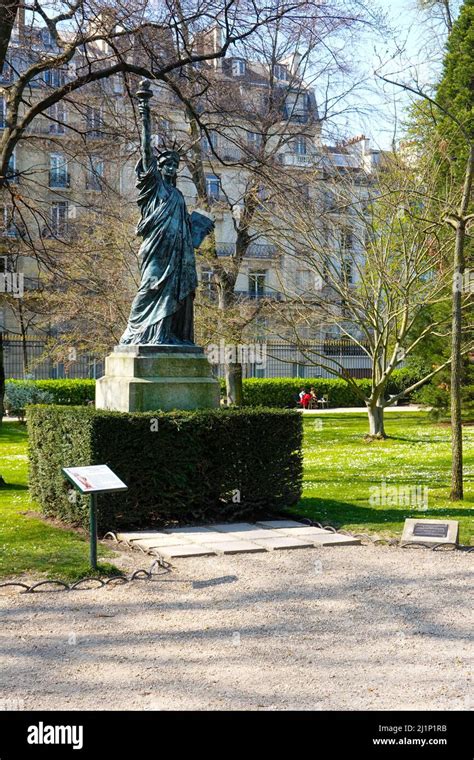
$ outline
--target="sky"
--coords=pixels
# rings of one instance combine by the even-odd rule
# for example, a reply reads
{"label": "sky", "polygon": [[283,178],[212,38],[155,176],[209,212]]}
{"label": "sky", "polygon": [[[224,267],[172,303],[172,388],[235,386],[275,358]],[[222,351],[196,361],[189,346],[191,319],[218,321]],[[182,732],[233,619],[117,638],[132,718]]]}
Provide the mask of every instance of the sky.
{"label": "sky", "polygon": [[403,118],[412,96],[398,87],[385,84],[373,74],[377,70],[397,82],[413,85],[418,82],[422,89],[428,89],[438,80],[441,70],[446,27],[438,18],[439,12],[420,10],[418,0],[378,0],[377,5],[386,16],[388,31],[384,34],[379,30],[358,35],[353,41],[353,63],[356,68],[356,75],[363,79],[363,85],[344,101],[349,105],[348,110],[335,119],[336,127],[329,139],[334,139],[340,129],[341,137],[354,136],[362,133],[371,138],[373,148],[389,149],[393,141],[403,137]]}

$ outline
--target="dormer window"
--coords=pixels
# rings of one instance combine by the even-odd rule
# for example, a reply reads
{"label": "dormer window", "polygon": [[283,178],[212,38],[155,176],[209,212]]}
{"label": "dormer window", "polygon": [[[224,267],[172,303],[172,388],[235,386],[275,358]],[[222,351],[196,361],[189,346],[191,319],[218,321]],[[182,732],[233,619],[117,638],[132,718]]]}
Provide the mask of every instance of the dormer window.
{"label": "dormer window", "polygon": [[40,33],[42,42],[45,48],[50,48],[55,47],[55,41],[53,37],[49,28],[46,27],[42,29]]}
{"label": "dormer window", "polygon": [[275,64],[273,67],[273,75],[275,79],[280,80],[287,81],[288,79],[288,71],[286,66],[279,64]]}
{"label": "dormer window", "polygon": [[246,64],[245,60],[241,59],[233,59],[232,64],[232,72],[233,76],[239,77],[240,76],[244,76],[246,72]]}
{"label": "dormer window", "polygon": [[298,155],[307,155],[307,142],[305,136],[297,136],[294,142],[294,152]]}

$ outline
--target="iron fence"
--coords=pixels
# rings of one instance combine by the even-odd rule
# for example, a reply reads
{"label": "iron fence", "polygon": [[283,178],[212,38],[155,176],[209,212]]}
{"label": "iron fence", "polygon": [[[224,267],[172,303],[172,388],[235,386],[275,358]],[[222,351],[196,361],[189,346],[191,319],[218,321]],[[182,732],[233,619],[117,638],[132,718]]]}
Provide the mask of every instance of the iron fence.
{"label": "iron fence", "polygon": [[[362,347],[349,341],[309,341],[300,346],[287,342],[268,341],[255,343],[253,347],[244,352],[250,360],[242,361],[243,377],[253,377],[270,378],[283,377],[306,378],[334,378],[342,367],[351,376],[355,378],[365,378],[371,375],[371,361]],[[213,365],[215,374],[220,377],[224,377],[225,365],[221,362]],[[251,361],[254,357],[258,357],[258,361]]]}
{"label": "iron fence", "polygon": [[73,358],[68,359],[62,362],[51,359],[47,353],[45,340],[41,336],[22,338],[17,336],[3,335],[5,378],[26,379],[52,379],[69,378],[73,379],[94,378],[102,376],[104,372],[104,359],[88,353],[79,353]]}
{"label": "iron fence", "polygon": [[[243,376],[268,378],[279,377],[312,378],[330,378],[335,376],[342,366],[352,377],[359,378],[369,377],[371,373],[371,362],[362,347],[348,341],[309,341],[301,346],[283,341],[260,341],[245,348],[242,354]],[[98,378],[104,374],[104,357],[86,353],[81,354],[62,362],[55,361],[47,355],[45,340],[41,336],[29,337],[24,340],[17,336],[3,335],[5,373],[6,378],[56,379],[61,378]],[[213,363],[213,370],[216,376],[224,376],[224,362]],[[27,368],[25,371],[25,352],[27,359]]]}

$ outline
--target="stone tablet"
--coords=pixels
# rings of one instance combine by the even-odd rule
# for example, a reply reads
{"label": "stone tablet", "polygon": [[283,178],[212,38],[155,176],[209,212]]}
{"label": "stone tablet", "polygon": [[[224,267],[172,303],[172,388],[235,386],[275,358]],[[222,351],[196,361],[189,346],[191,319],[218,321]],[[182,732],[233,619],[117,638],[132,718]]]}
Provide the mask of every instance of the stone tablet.
{"label": "stone tablet", "polygon": [[413,543],[421,543],[430,546],[438,544],[458,544],[458,539],[459,525],[458,521],[450,520],[436,520],[408,518],[405,522],[404,528],[401,540],[401,546]]}

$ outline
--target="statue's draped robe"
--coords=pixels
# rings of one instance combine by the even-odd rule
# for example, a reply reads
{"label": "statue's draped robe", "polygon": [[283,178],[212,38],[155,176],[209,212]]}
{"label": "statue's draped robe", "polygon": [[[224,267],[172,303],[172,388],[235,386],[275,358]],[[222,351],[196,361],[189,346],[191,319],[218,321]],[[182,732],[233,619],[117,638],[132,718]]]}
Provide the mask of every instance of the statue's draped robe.
{"label": "statue's draped robe", "polygon": [[190,222],[183,195],[179,190],[163,181],[155,160],[150,168],[144,172],[142,161],[137,164],[137,186],[139,194],[137,202],[141,211],[141,218],[136,233],[143,238],[139,253],[141,280],[138,292],[133,302],[127,327],[120,341],[121,344],[166,344],[193,343],[193,301],[197,283],[197,278]]}

